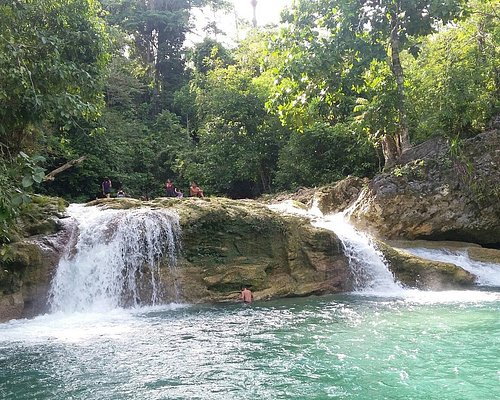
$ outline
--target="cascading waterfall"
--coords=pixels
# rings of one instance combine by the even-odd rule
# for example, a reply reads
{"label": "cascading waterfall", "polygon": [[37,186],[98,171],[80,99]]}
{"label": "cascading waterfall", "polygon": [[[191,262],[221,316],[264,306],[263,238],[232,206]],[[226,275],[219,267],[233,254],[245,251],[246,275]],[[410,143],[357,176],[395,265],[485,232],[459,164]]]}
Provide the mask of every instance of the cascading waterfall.
{"label": "cascading waterfall", "polygon": [[293,202],[284,202],[280,204],[270,206],[271,209],[281,212],[304,216],[310,218],[313,225],[334,232],[341,241],[344,249],[345,254],[348,258],[353,280],[353,288],[355,292],[388,296],[393,296],[400,295],[404,290],[402,286],[396,282],[393,275],[389,270],[386,264],[383,256],[375,247],[370,237],[354,228],[347,220],[344,214],[340,213],[331,215],[324,216],[317,206],[317,201],[313,199],[313,206],[308,210],[302,209],[295,206]]}
{"label": "cascading waterfall", "polygon": [[500,265],[498,264],[482,262],[474,260],[470,258],[467,251],[463,249],[458,249],[454,250],[448,249],[407,248],[402,249],[407,252],[422,258],[442,262],[451,263],[458,266],[471,273],[477,277],[477,284],[481,286],[500,287]]}
{"label": "cascading waterfall", "polygon": [[394,277],[388,268],[382,254],[376,249],[371,238],[367,235],[355,229],[347,220],[343,214],[339,213],[332,215],[318,218],[313,221],[313,225],[319,227],[333,231],[341,241],[344,249],[344,253],[348,258],[353,280],[353,288],[355,292],[359,292],[371,294],[390,295],[399,295],[403,290],[402,286],[396,282]]}
{"label": "cascading waterfall", "polygon": [[[68,247],[67,253],[60,262],[53,280],[50,292],[50,302],[52,311],[74,312],[79,311],[104,311],[128,305],[133,306],[144,303],[154,305],[159,303],[165,288],[160,279],[160,264],[166,262],[175,278],[176,259],[180,248],[180,228],[178,216],[166,210],[143,209],[121,210],[102,209],[72,204],[67,211],[77,222],[78,226]],[[178,288],[174,279],[170,286],[174,299],[178,294]]]}

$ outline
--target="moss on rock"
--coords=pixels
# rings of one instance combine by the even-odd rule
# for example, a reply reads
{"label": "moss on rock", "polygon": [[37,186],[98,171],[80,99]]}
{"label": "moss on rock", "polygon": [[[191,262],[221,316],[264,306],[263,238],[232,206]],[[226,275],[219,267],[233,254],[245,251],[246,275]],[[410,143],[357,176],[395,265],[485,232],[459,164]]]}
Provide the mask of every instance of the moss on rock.
{"label": "moss on rock", "polygon": [[24,207],[17,219],[17,223],[12,238],[12,242],[3,246],[0,261],[0,322],[8,319],[32,316],[44,311],[46,307],[46,302],[52,269],[56,264],[59,256],[57,250],[46,245],[42,245],[43,239],[60,231],[61,227],[59,219],[65,217],[64,210],[67,203],[61,199],[34,195],[31,202]]}
{"label": "moss on rock", "polygon": [[222,198],[188,199],[180,201],[161,199],[152,202],[153,206],[172,208],[179,214],[183,239],[183,255],[180,267],[180,272],[184,298],[190,301],[207,301],[236,299],[242,285],[250,285],[256,298],[266,298],[336,292],[346,290],[348,273],[347,261],[340,250],[339,242],[333,233],[312,227],[307,220],[297,217],[283,216],[254,201],[244,200],[236,201]]}
{"label": "moss on rock", "polygon": [[403,250],[394,248],[382,242],[377,242],[377,246],[389,263],[389,267],[399,281],[407,286],[415,288],[431,290],[440,290],[469,287],[475,284],[476,276],[453,264],[427,260],[413,255]]}
{"label": "moss on rock", "polygon": [[52,234],[60,230],[59,218],[64,217],[64,212],[65,208],[68,204],[63,199],[59,198],[36,195],[34,195],[31,202],[24,207],[17,220],[17,232],[20,233],[19,237],[28,237],[38,235],[47,235]]}

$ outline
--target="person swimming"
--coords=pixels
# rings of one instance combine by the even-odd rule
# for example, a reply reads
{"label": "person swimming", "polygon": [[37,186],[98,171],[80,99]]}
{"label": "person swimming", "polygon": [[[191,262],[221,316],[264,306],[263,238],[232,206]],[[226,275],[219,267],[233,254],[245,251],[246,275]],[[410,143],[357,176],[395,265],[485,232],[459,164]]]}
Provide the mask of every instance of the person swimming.
{"label": "person swimming", "polygon": [[248,304],[252,303],[253,299],[253,295],[251,291],[249,290],[247,286],[244,286],[240,294],[240,299],[244,301],[243,302]]}

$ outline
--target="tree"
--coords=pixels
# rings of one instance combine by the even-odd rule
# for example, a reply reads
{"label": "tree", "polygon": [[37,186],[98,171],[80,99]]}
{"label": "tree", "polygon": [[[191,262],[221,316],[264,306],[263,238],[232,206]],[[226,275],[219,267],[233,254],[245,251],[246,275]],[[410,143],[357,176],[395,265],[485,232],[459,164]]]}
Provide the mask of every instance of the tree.
{"label": "tree", "polygon": [[40,1],[15,0],[0,3],[0,176],[0,241],[7,240],[9,226],[21,206],[30,200],[29,194],[33,186],[43,180],[43,170],[40,166],[44,159],[36,154],[41,151],[41,143],[46,142],[54,132],[62,137],[72,129],[80,129],[81,122],[95,120],[103,104],[102,87],[102,74],[108,59],[106,28],[100,16],[101,10],[98,2],[94,0],[52,0]]}
{"label": "tree", "polygon": [[206,38],[200,43],[195,46],[193,52],[193,61],[195,70],[205,75],[208,71],[217,67],[226,67],[233,62],[228,50],[220,43],[210,38]]}
{"label": "tree", "polygon": [[500,0],[472,1],[469,5],[470,14],[467,19],[447,28],[423,41],[418,59],[406,56],[403,60],[408,72],[408,96],[413,106],[410,115],[416,139],[420,141],[426,140],[429,136],[438,134],[451,137],[475,134],[487,128],[489,121],[500,112],[500,70],[498,61],[500,57]]}
{"label": "tree", "polygon": [[[317,110],[333,123],[340,122],[351,114],[363,82],[364,71],[370,66],[373,60],[380,61],[386,60],[395,79],[398,111],[398,132],[393,136],[384,136],[386,161],[390,163],[410,146],[404,86],[404,75],[400,59],[401,50],[411,47],[410,38],[417,38],[431,33],[441,25],[459,16],[464,0],[315,0],[310,1],[299,1],[294,10],[286,18],[290,25],[286,32],[277,43],[277,49],[288,59],[279,73],[281,82],[274,106],[286,121],[288,114],[296,114],[295,105],[303,109],[306,104],[305,116],[311,110]],[[321,110],[321,104],[328,104],[332,110]]]}
{"label": "tree", "polygon": [[190,9],[208,4],[215,8],[220,3],[225,3],[225,0],[103,0],[104,6],[109,12],[108,20],[110,24],[118,26],[132,38],[132,45],[128,47],[129,57],[140,60],[147,72],[153,87],[152,100],[152,114],[156,114],[165,109],[171,110],[175,91],[179,90],[186,82],[185,67],[184,46],[186,35],[191,30]]}
{"label": "tree", "polygon": [[338,124],[331,126],[323,122],[318,122],[305,128],[305,133],[293,132],[289,140],[284,146],[280,153],[276,183],[280,189],[296,189],[301,186],[314,186],[327,184],[344,178],[349,175],[364,177],[373,175],[377,170],[377,155],[374,148],[364,135],[354,135],[348,124]]}
{"label": "tree", "polygon": [[395,158],[411,147],[407,113],[406,98],[404,86],[404,72],[401,64],[400,53],[409,43],[409,38],[422,37],[434,32],[441,25],[459,16],[465,1],[464,0],[369,0],[365,2],[364,7],[368,8],[368,12],[362,9],[359,11],[360,19],[363,24],[369,24],[371,34],[377,36],[380,41],[388,43],[389,51],[389,65],[394,76],[397,86],[399,121],[399,131],[397,136],[396,147],[397,153],[388,155],[389,159]]}
{"label": "tree", "polygon": [[198,133],[199,141],[195,155],[196,163],[186,161],[186,175],[204,185],[210,192],[227,193],[235,197],[253,196],[260,193],[270,191],[273,172],[276,166],[279,137],[283,131],[277,118],[268,114],[265,108],[265,102],[269,93],[270,82],[266,76],[254,77],[252,70],[245,69],[238,65],[231,65],[225,68],[217,68],[204,75],[198,76],[194,84],[200,129]]}
{"label": "tree", "polygon": [[97,115],[102,102],[102,73],[108,59],[105,26],[99,17],[100,7],[95,0],[48,0],[43,2],[19,0],[6,3],[0,5],[0,86],[0,142],[14,154],[33,145],[35,134],[40,132],[40,125],[49,122],[67,128],[71,127],[78,118],[91,119]]}

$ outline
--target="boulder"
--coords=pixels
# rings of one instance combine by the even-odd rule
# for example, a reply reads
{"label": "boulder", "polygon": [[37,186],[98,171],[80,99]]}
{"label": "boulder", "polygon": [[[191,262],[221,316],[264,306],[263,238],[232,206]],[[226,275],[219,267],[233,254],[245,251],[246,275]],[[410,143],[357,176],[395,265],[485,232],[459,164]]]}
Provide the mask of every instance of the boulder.
{"label": "boulder", "polygon": [[472,287],[475,283],[476,277],[472,274],[462,268],[450,263],[427,260],[413,255],[403,250],[392,247],[385,243],[378,241],[377,246],[384,256],[391,270],[398,281],[408,287],[426,290],[441,290],[458,289],[466,287]]}
{"label": "boulder", "polygon": [[[257,299],[341,292],[351,289],[348,262],[342,251],[341,243],[332,232],[312,227],[308,220],[300,217],[280,215],[262,204],[248,200],[237,201],[221,198],[187,198],[183,199],[160,198],[147,202],[131,199],[104,199],[94,201],[88,204],[111,208],[128,209],[140,207],[163,208],[178,213],[182,230],[182,249],[176,268],[169,268],[166,261],[161,269],[162,279],[166,284],[164,301],[207,302],[236,300],[242,285],[249,285]],[[0,278],[0,321],[13,318],[28,317],[47,311],[47,304],[50,282],[55,268],[72,233],[71,219],[66,224],[56,223],[64,228],[56,234],[29,236],[10,245],[11,257],[3,263]],[[147,271],[143,277],[148,278]]]}
{"label": "boulder", "polygon": [[366,178],[363,179],[355,177],[350,177],[338,182],[332,186],[326,186],[319,189],[315,194],[315,198],[317,201],[317,205],[321,211],[325,214],[337,213],[346,210],[353,205],[360,196],[364,188],[366,188],[369,184],[369,180]]}
{"label": "boulder", "polygon": [[62,229],[63,224],[60,219],[65,217],[63,211],[65,203],[62,199],[39,196],[34,196],[32,202],[26,207],[18,218],[12,243],[3,246],[3,256],[0,260],[0,322],[21,317],[31,317],[47,311],[47,303],[51,277],[67,239]]}
{"label": "boulder", "polygon": [[[294,216],[283,216],[256,202],[248,200],[235,201],[221,198],[185,199],[181,201],[162,199],[152,202],[154,206],[174,207],[181,219],[183,252],[177,270],[181,299],[191,302],[236,300],[242,285],[250,285],[256,299],[260,299],[340,292],[350,290],[348,261],[342,253],[340,240],[331,232],[312,227],[307,219]],[[163,268],[164,273],[172,273],[168,268]]]}
{"label": "boulder", "polygon": [[473,243],[449,241],[435,241],[417,240],[411,241],[397,240],[395,241],[389,241],[388,244],[394,247],[404,249],[408,248],[439,249],[437,250],[461,251],[465,252],[471,260],[492,264],[498,264],[500,269],[500,250],[496,249],[485,248],[477,244]]}
{"label": "boulder", "polygon": [[[335,194],[340,183],[331,189],[333,200],[321,202],[321,209],[325,211],[346,209],[350,207],[351,220],[358,228],[369,231],[376,236],[387,239],[401,239],[450,240],[471,242],[498,248],[500,244],[500,130],[493,130],[464,141],[461,147],[453,146],[441,140],[432,141],[432,146],[421,146],[407,153],[403,157],[408,163],[396,166],[387,172],[379,174],[367,185],[363,186],[358,198],[344,201],[342,196]],[[360,181],[350,179],[353,193],[360,190]],[[323,193],[323,198],[328,200],[328,196]],[[423,157],[409,161],[413,157]]]}

